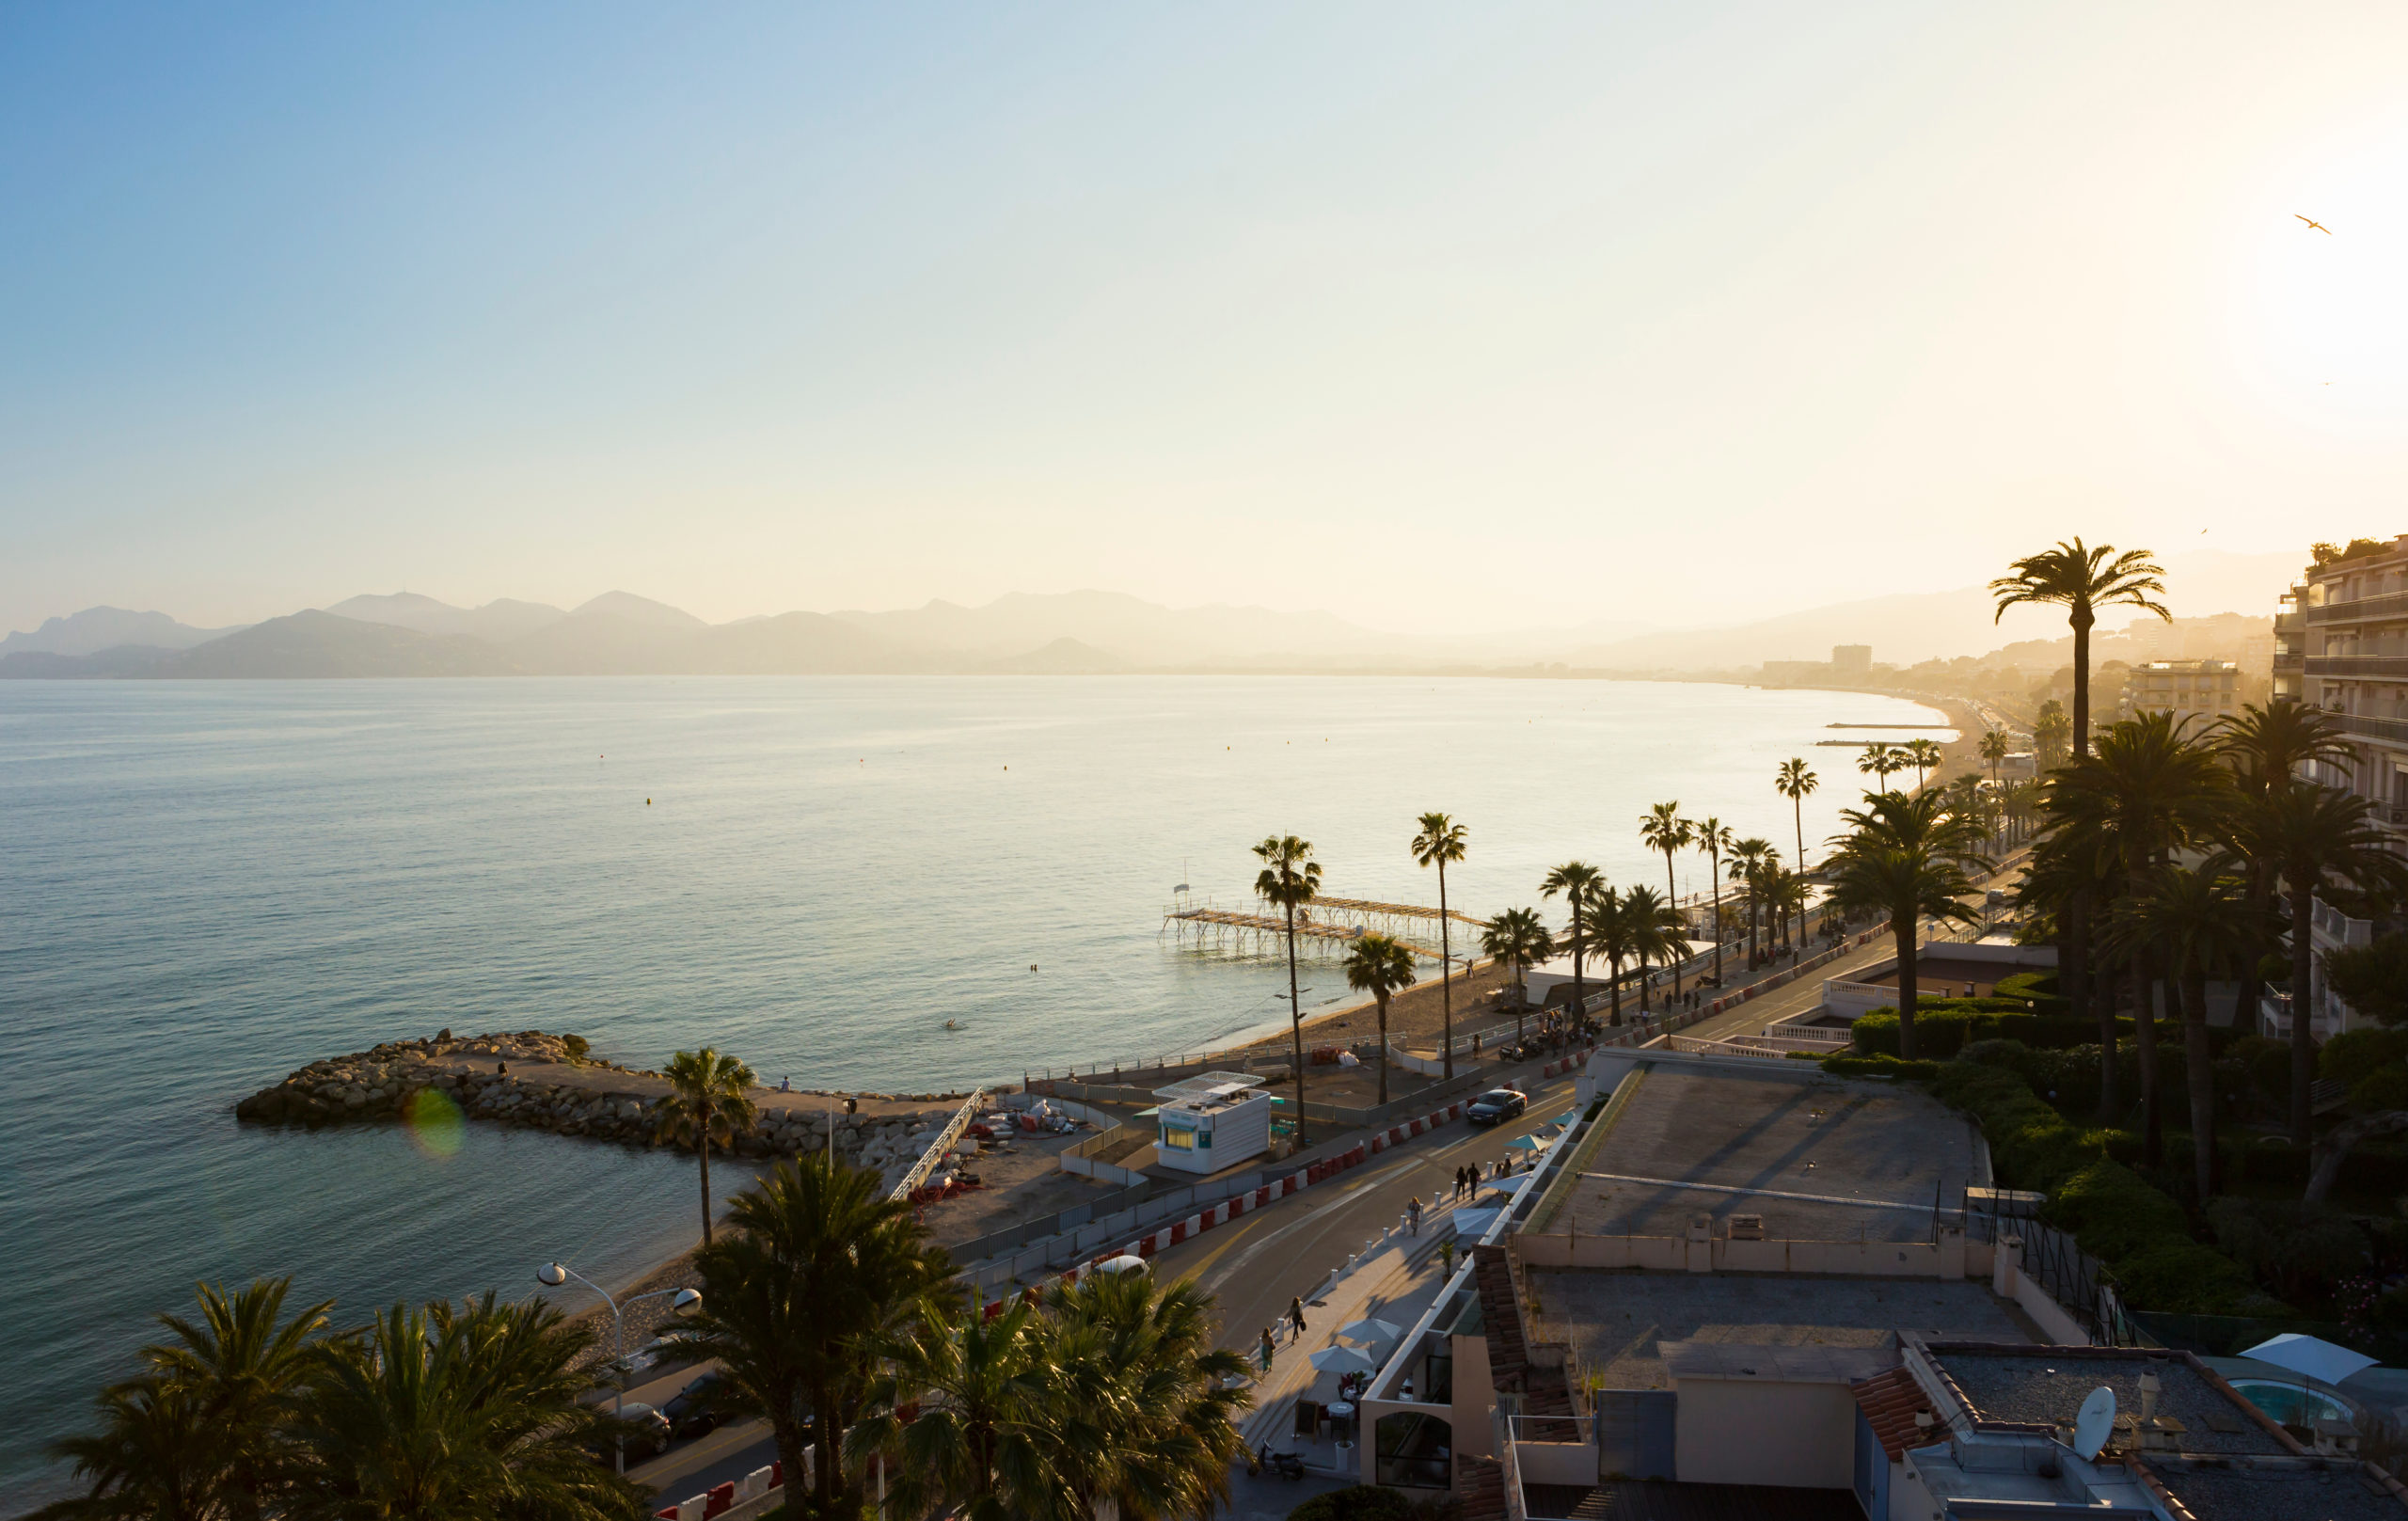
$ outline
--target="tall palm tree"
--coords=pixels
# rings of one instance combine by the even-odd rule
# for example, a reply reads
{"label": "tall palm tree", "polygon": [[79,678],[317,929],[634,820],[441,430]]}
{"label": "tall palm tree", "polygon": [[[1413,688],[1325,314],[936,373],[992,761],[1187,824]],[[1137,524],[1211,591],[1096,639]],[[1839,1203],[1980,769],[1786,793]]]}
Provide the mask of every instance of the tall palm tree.
{"label": "tall palm tree", "polygon": [[[1805,873],[1809,868],[1803,844],[1802,828],[1802,798],[1817,790],[1818,778],[1803,757],[1793,757],[1782,764],[1776,777],[1776,790],[1792,801],[1797,851],[1796,860],[1798,873]],[[1801,948],[1807,939],[1804,922],[1805,901],[1802,892],[1798,908],[1800,918],[1798,936]]]}
{"label": "tall palm tree", "polygon": [[1767,871],[1763,889],[1769,911],[1774,913],[1782,929],[1782,941],[1784,945],[1792,943],[1789,927],[1790,916],[1794,913],[1798,918],[1797,945],[1803,952],[1806,911],[1812,898],[1807,879],[1798,872],[1776,865]]}
{"label": "tall palm tree", "polygon": [[1267,837],[1252,849],[1265,863],[1255,883],[1256,895],[1280,908],[1285,913],[1288,959],[1296,1113],[1294,1119],[1296,1147],[1300,1149],[1308,1143],[1305,1108],[1305,1062],[1301,1036],[1301,1006],[1298,984],[1296,920],[1299,909],[1316,897],[1322,879],[1322,867],[1314,858],[1311,843],[1291,835]]}
{"label": "tall palm tree", "polygon": [[2005,759],[2011,753],[2011,741],[2005,731],[1996,726],[1987,729],[1979,743],[1979,756],[1989,768],[1994,787],[2001,782],[2000,768]]}
{"label": "tall palm tree", "polygon": [[2290,1124],[2294,1147],[2307,1148],[2312,1142],[2308,1092],[2315,1071],[2315,1043],[2311,1035],[2314,907],[2318,893],[2329,884],[2370,894],[2408,894],[2408,868],[2391,849],[2389,834],[2372,823],[2372,805],[2366,798],[2334,788],[2297,782],[2249,802],[2242,813],[2237,834],[2245,851],[2275,862],[2289,895],[2290,940],[2290,1035],[2291,1040]]}
{"label": "tall palm tree", "polygon": [[2053,698],[2042,703],[2036,713],[2034,729],[2036,759],[2043,770],[2064,759],[2070,748],[2071,725],[2062,704]]}
{"label": "tall palm tree", "polygon": [[1579,929],[1590,948],[1608,961],[1609,1003],[1609,1024],[1617,1028],[1623,1023],[1621,991],[1624,965],[1637,957],[1638,937],[1622,895],[1608,886],[1592,893],[1579,908]]}
{"label": "tall palm tree", "polygon": [[[2155,598],[2163,595],[2162,571],[2144,549],[2117,553],[2112,546],[2088,547],[2078,537],[2010,562],[2008,575],[1992,580],[1989,588],[1995,600],[1994,626],[2009,608],[2024,604],[2066,608],[2073,641],[2073,705],[2067,732],[2074,759],[2088,754],[2090,744],[2090,636],[2099,609],[2116,606],[2135,607],[2170,622],[2170,611]],[[2061,915],[2060,976],[2064,991],[2077,1010],[2090,993],[2089,902],[2078,894]],[[2112,998],[2101,989],[2096,996],[2104,1019],[2112,1019]]]}
{"label": "tall palm tree", "polygon": [[750,1093],[757,1075],[744,1062],[705,1047],[694,1052],[677,1052],[663,1070],[672,1090],[655,1103],[655,1141],[669,1140],[694,1147],[699,1157],[704,1244],[707,1245],[713,1237],[709,1164],[711,1144],[731,1145],[736,1132],[752,1127],[759,1111]]}
{"label": "tall palm tree", "polygon": [[2141,891],[2124,904],[2110,940],[2128,945],[2145,943],[2160,945],[2167,959],[2167,976],[2179,991],[2197,1196],[2204,1204],[2217,1187],[2212,1059],[2209,1044],[2206,1001],[2210,976],[2236,961],[2254,940],[2253,914],[2241,879],[2231,872],[2232,858],[2218,854],[2193,870],[2171,866],[2156,868],[2140,883]]}
{"label": "tall palm tree", "polygon": [[1832,880],[1831,902],[1845,911],[1872,911],[1886,915],[1896,946],[1901,1055],[1913,1059],[1918,921],[1923,916],[1971,924],[1980,917],[1958,900],[1973,889],[1966,866],[1988,864],[1980,853],[1978,829],[1948,811],[1939,794],[1884,792],[1868,798],[1865,808],[1844,810],[1841,816],[1850,832],[1833,840],[1835,850],[1827,863]]}
{"label": "tall palm tree", "polygon": [[[694,1254],[704,1304],[672,1339],[683,1353],[716,1360],[724,1371],[727,1407],[765,1418],[785,1474],[811,1474],[814,1514],[833,1515],[859,1509],[852,1478],[830,1437],[857,1424],[867,1411],[880,1355],[953,1275],[948,1254],[930,1244],[911,1204],[888,1198],[878,1175],[814,1150],[780,1165],[731,1202],[733,1232]],[[805,1455],[816,1443],[818,1462],[806,1466]]]}
{"label": "tall palm tree", "polygon": [[1758,964],[1757,919],[1761,899],[1760,885],[1762,873],[1768,858],[1776,860],[1769,842],[1760,837],[1750,837],[1730,843],[1732,857],[1729,872],[1731,879],[1745,885],[1748,895],[1749,965],[1751,972]]}
{"label": "tall palm tree", "polygon": [[236,1513],[215,1424],[207,1416],[195,1390],[154,1377],[143,1377],[108,1386],[95,1399],[101,1419],[98,1432],[63,1438],[50,1445],[53,1456],[71,1464],[73,1478],[87,1491],[31,1512],[31,1521],[229,1521]]}
{"label": "tall palm tree", "polygon": [[1720,987],[1722,979],[1720,954],[1722,935],[1719,892],[1721,856],[1735,848],[1734,832],[1712,815],[1689,824],[1692,847],[1709,854],[1709,880],[1712,896],[1713,974],[1716,986]]}
{"label": "tall palm tree", "polygon": [[[1640,819],[1640,837],[1643,847],[1663,852],[1667,865],[1667,892],[1662,902],[1677,911],[1679,897],[1674,879],[1673,861],[1674,853],[1694,844],[1696,826],[1677,815],[1679,803],[1675,800],[1652,804],[1648,814]],[[1677,965],[1675,965],[1674,997],[1679,995]]]}
{"label": "tall palm tree", "polygon": [[1859,772],[1877,776],[1879,790],[1888,790],[1888,780],[1891,775],[1905,768],[1910,764],[1900,748],[1888,743],[1877,741],[1864,746],[1861,753],[1858,766]]}
{"label": "tall palm tree", "polygon": [[[2308,784],[2317,765],[2347,771],[2355,756],[2337,718],[2322,708],[2280,697],[2264,705],[2245,705],[2241,713],[2218,720],[2209,730],[2210,743],[2233,768],[2245,807],[2253,807],[2296,784]],[[2256,1004],[2259,983],[2256,969],[2270,946],[2275,930],[2272,907],[2282,867],[2270,849],[2246,853],[2246,882],[2250,905],[2258,916],[2262,938],[2249,947],[2243,961],[2243,981],[2251,1005]]]}
{"label": "tall palm tree", "polygon": [[1917,737],[1903,746],[1903,756],[1917,771],[1919,790],[1925,784],[1926,773],[1938,769],[1944,762],[1944,753],[1938,742],[1927,737]]}
{"label": "tall palm tree", "polygon": [[1149,1273],[1092,1275],[1049,1300],[1046,1307],[1072,1373],[1073,1407],[1091,1420],[1102,1413],[1092,1447],[1109,1459],[1099,1479],[1081,1484],[1084,1517],[1099,1513],[1093,1501],[1112,1501],[1124,1521],[1163,1521],[1213,1513],[1213,1504],[1226,1500],[1230,1465],[1244,1447],[1235,1418],[1253,1400],[1243,1380],[1248,1369],[1243,1355],[1214,1348],[1215,1303],[1192,1277],[1166,1284]]}
{"label": "tall palm tree", "polygon": [[[2111,863],[2130,891],[2153,870],[2168,864],[2172,852],[2215,840],[2231,821],[2234,795],[2229,770],[2209,749],[2189,741],[2169,716],[2160,711],[2117,722],[2092,751],[2053,773],[2049,787],[2052,830],[2072,848]],[[2162,1115],[2156,1082],[2156,944],[2145,939],[2122,944],[2131,975],[2135,1044],[2140,1061],[2145,1152],[2153,1165],[2162,1156]]]}
{"label": "tall palm tree", "polygon": [[1554,943],[1536,909],[1517,909],[1503,911],[1483,924],[1481,943],[1484,953],[1495,960],[1513,965],[1516,982],[1516,1044],[1522,1040],[1522,1017],[1527,1006],[1526,974],[1529,966],[1553,954]]}
{"label": "tall palm tree", "polygon": [[439,1301],[420,1308],[402,1304],[378,1313],[360,1339],[326,1342],[288,1428],[297,1471],[278,1512],[293,1521],[368,1521],[372,1518],[493,1515],[560,1517],[562,1521],[635,1521],[644,1513],[640,1490],[588,1455],[619,1429],[607,1408],[580,1402],[593,1379],[579,1365],[593,1334],[542,1301],[502,1306],[491,1293],[455,1307]]}
{"label": "tall palm tree", "polygon": [[1344,967],[1350,988],[1371,994],[1377,1008],[1378,1046],[1378,1102],[1384,1106],[1388,1101],[1388,1049],[1387,1018],[1391,995],[1415,982],[1416,974],[1412,953],[1402,942],[1384,934],[1365,933],[1353,942]]}
{"label": "tall palm tree", "polygon": [[1467,830],[1443,812],[1429,812],[1419,816],[1419,829],[1412,843],[1413,858],[1422,868],[1436,867],[1440,903],[1442,1015],[1444,1077],[1450,1081],[1454,1075],[1454,1055],[1451,1032],[1451,960],[1449,932],[1446,865],[1465,860]]}
{"label": "tall palm tree", "polygon": [[1574,1017],[1585,1016],[1585,985],[1583,968],[1585,946],[1581,909],[1586,897],[1606,886],[1606,875],[1592,864],[1576,859],[1553,868],[1542,881],[1542,897],[1551,899],[1560,893],[1566,895],[1569,949],[1574,968]]}
{"label": "tall palm tree", "polygon": [[1622,896],[1621,912],[1630,950],[1636,960],[1640,975],[1640,1010],[1643,1017],[1649,1011],[1649,987],[1646,973],[1651,962],[1658,961],[1676,966],[1686,951],[1685,922],[1677,910],[1644,885],[1635,885]]}

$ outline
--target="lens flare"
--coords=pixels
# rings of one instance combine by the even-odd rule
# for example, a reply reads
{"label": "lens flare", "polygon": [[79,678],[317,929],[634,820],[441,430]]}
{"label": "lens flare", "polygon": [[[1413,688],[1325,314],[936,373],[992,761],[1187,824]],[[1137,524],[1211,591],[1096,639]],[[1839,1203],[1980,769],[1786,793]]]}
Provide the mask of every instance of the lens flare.
{"label": "lens flare", "polygon": [[456,1154],[462,1146],[465,1123],[461,1110],[450,1097],[436,1088],[422,1088],[410,1097],[403,1122],[406,1133],[420,1150],[433,1157],[444,1158]]}

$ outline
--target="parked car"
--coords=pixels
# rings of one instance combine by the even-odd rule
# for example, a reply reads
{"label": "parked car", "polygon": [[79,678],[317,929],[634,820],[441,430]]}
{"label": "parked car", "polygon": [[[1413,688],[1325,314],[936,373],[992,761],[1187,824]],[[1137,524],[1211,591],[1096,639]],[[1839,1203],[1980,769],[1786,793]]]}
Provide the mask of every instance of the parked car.
{"label": "parked car", "polygon": [[1481,1094],[1465,1108],[1466,1118],[1475,1125],[1494,1125],[1503,1120],[1520,1116],[1527,1110],[1528,1097],[1517,1090],[1499,1088]]}
{"label": "parked car", "polygon": [[[627,1459],[634,1462],[658,1455],[668,1448],[672,1439],[671,1424],[661,1412],[647,1403],[629,1402],[621,1407],[620,1416],[629,1428],[624,1438],[624,1450]],[[613,1465],[618,1449],[610,1437],[605,1435],[589,1449],[597,1462],[607,1466]]]}
{"label": "parked car", "polygon": [[722,1379],[721,1373],[704,1373],[688,1384],[661,1408],[673,1437],[682,1440],[705,1434],[716,1429],[721,1418],[715,1402]]}

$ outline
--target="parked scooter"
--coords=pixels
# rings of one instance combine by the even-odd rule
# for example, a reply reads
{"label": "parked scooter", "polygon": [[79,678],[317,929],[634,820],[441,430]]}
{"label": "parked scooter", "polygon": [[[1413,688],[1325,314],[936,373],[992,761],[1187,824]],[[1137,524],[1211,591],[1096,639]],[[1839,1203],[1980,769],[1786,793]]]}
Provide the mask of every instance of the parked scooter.
{"label": "parked scooter", "polygon": [[1306,1468],[1299,1455],[1287,1451],[1273,1451],[1266,1440],[1256,1455],[1257,1472],[1267,1469],[1289,1481],[1300,1481],[1306,1476]]}

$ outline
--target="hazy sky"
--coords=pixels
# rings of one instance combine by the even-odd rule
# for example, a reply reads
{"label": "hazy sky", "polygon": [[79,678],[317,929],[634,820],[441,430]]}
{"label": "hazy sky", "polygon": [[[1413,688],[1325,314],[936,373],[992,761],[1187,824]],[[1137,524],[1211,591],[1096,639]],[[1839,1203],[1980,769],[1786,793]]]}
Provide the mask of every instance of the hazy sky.
{"label": "hazy sky", "polygon": [[1257,601],[1433,631],[1627,617],[1688,622],[1970,581],[2066,532],[2174,549],[2294,550],[2313,538],[2408,530],[2408,6],[1790,5],[620,7],[13,5],[0,23],[0,628],[104,601],[218,624],[402,586],[467,603],[507,594],[567,603],[622,586],[716,617],[1101,586],[1172,602]]}

